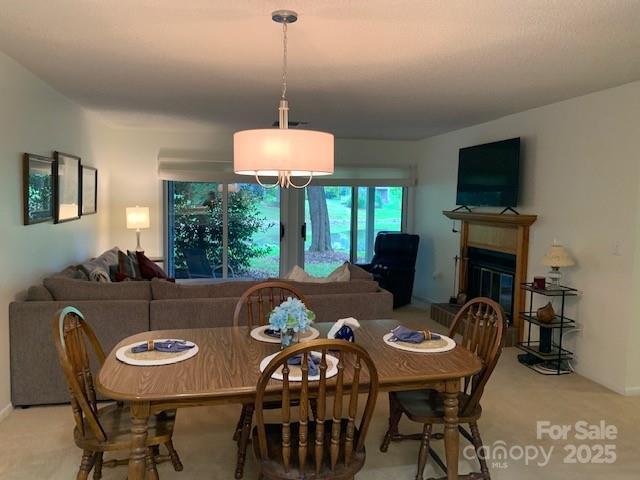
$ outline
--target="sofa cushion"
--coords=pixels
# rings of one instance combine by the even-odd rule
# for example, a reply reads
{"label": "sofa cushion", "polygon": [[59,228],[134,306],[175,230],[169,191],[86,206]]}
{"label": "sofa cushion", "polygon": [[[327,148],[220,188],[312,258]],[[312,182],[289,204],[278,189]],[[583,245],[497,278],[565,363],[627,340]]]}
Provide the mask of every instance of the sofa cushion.
{"label": "sofa cushion", "polygon": [[49,277],[44,280],[44,285],[49,291],[55,300],[151,300],[151,288],[148,282],[99,283],[56,277]]}
{"label": "sofa cushion", "polygon": [[36,285],[28,288],[26,297],[26,301],[52,301],[53,297],[50,292],[45,286],[41,285]]}
{"label": "sofa cushion", "polygon": [[321,295],[338,294],[361,293],[371,293],[378,292],[380,289],[376,281],[362,280],[343,282],[315,283],[305,282],[298,282],[287,280],[278,280],[290,285],[304,295]]}
{"label": "sofa cushion", "polygon": [[233,281],[190,284],[176,284],[158,279],[154,279],[150,282],[154,300],[180,299],[199,298],[238,298],[248,289],[257,283],[256,281]]}
{"label": "sofa cushion", "polygon": [[341,282],[346,282],[350,280],[350,272],[347,264],[345,263],[332,271],[331,273],[324,277],[318,277],[308,274],[304,269],[297,265],[293,267],[291,271],[283,277],[285,279],[299,282],[318,283]]}
{"label": "sofa cushion", "polygon": [[349,262],[345,262],[350,272],[350,280],[373,280],[373,275],[369,272],[360,267]]}

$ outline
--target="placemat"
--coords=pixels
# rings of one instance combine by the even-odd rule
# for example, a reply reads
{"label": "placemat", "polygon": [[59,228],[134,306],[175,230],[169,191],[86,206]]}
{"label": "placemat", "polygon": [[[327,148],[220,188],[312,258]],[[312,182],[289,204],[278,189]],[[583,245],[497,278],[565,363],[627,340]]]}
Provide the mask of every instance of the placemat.
{"label": "placemat", "polygon": [[400,350],[421,353],[436,353],[449,351],[455,348],[456,344],[454,340],[441,334],[440,340],[431,340],[425,341],[419,344],[398,341],[394,342],[390,341],[390,339],[393,335],[392,333],[388,333],[383,336],[384,343],[392,347]]}
{"label": "placemat", "polygon": [[[154,366],[174,364],[191,358],[197,354],[199,350],[198,346],[192,342],[186,341],[187,345],[193,345],[193,348],[180,352],[162,352],[154,350],[138,353],[134,353],[130,350],[135,346],[147,343],[145,342],[136,342],[119,348],[116,353],[116,358],[126,364],[137,366]],[[156,341],[166,341],[172,339],[153,339]]]}
{"label": "placemat", "polygon": [[[264,333],[271,326],[267,325],[262,325],[264,326],[257,327],[251,330],[250,334],[252,338],[258,341],[269,343],[274,343],[279,344],[281,341],[279,336],[277,337],[270,336]],[[302,342],[318,338],[320,334],[318,330],[310,326],[307,331],[300,334],[300,338],[299,341]]]}
{"label": "placemat", "polygon": [[[330,378],[337,375],[338,371],[337,367],[339,359],[332,355],[328,354],[326,356],[327,365],[326,378]],[[298,382],[302,381],[302,375],[301,366],[297,365],[289,365],[289,381]],[[264,358],[260,364],[260,371],[263,372],[269,363],[279,352],[277,352]],[[273,373],[272,378],[278,380],[283,380],[282,371],[283,366],[282,365]],[[316,381],[320,379],[320,374],[314,376],[310,375],[308,376],[309,381]],[[321,352],[310,352],[316,358],[321,358]]]}

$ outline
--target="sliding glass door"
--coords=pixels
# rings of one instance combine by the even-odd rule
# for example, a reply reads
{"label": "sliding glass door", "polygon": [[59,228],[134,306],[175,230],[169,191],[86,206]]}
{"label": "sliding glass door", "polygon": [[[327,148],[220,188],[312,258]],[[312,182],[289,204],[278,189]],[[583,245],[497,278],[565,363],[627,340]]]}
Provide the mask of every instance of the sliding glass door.
{"label": "sliding glass door", "polygon": [[351,249],[352,237],[351,230],[352,208],[352,187],[326,186],[313,186],[305,188],[305,213],[306,237],[304,241],[305,268],[308,273],[315,276],[325,276],[333,270],[351,258]]}
{"label": "sliding glass door", "polygon": [[403,219],[404,191],[403,187],[378,187],[358,187],[357,232],[355,263],[369,263],[373,257],[375,240],[378,233],[382,231],[398,232],[403,230]]}
{"label": "sliding glass door", "polygon": [[229,184],[194,182],[173,182],[167,182],[167,263],[169,274],[178,278],[265,278],[278,276],[280,261],[280,189],[268,190],[254,184]]}
{"label": "sliding glass door", "polygon": [[368,263],[373,256],[376,235],[382,231],[402,231],[405,212],[404,187],[368,186],[357,187],[347,186],[314,186],[306,188],[305,197],[305,213],[304,217],[306,234],[304,241],[304,260],[305,268],[310,274],[318,276],[327,274],[346,261],[357,263]]}

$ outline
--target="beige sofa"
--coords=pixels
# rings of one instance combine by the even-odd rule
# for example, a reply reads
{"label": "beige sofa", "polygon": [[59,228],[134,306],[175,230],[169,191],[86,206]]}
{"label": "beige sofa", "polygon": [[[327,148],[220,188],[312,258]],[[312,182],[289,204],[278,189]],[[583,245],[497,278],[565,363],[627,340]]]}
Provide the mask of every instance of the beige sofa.
{"label": "beige sofa", "polygon": [[[31,287],[28,291],[26,300],[13,302],[9,306],[12,403],[15,407],[68,402],[68,394],[58,363],[52,340],[51,322],[56,310],[71,304],[85,314],[87,321],[94,329],[106,352],[110,351],[119,341],[130,335],[149,330],[231,326],[234,309],[240,295],[257,281],[233,281],[205,284],[175,284],[161,280],[114,283],[98,283],[79,279],[72,268],[45,279],[42,285]],[[354,269],[351,281],[320,284],[289,282],[304,294],[308,305],[316,314],[318,322],[331,322],[350,315],[361,320],[392,317],[393,296],[367,277],[368,273]]]}

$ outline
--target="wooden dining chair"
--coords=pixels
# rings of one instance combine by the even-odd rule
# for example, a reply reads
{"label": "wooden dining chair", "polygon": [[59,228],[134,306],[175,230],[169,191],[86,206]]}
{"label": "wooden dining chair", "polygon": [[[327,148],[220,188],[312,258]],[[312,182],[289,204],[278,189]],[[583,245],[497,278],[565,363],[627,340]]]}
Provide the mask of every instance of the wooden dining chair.
{"label": "wooden dining chair", "polygon": [[[92,468],[94,480],[100,479],[102,475],[102,467],[111,467],[127,464],[129,459],[103,461],[104,452],[123,450],[131,450],[131,428],[129,407],[121,403],[115,403],[100,407],[98,405],[90,365],[92,355],[101,366],[105,359],[104,352],[95,334],[80,311],[73,307],[65,307],[54,315],[52,323],[54,341],[71,397],[71,406],[75,422],[74,439],[77,446],[84,451],[76,480],[86,480]],[[167,411],[151,418],[147,438],[147,478],[151,480],[158,479],[156,464],[169,459],[177,472],[184,468],[172,443],[172,437],[175,419],[175,411]],[[159,445],[165,445],[169,455],[159,455]]]}
{"label": "wooden dining chair", "polygon": [[[502,350],[506,330],[503,311],[500,305],[488,298],[477,298],[465,304],[455,317],[450,329],[449,335],[452,339],[457,334],[462,335],[457,344],[476,354],[482,361],[483,367],[479,373],[470,378],[465,379],[464,388],[459,395],[459,424],[469,424],[470,432],[460,425],[459,432],[473,444],[480,464],[481,472],[475,474],[474,478],[491,479],[484,456],[480,454],[483,445],[477,422],[482,412],[480,401],[486,384],[496,365]],[[408,439],[421,440],[416,479],[422,480],[429,453],[438,465],[446,472],[446,466],[434,450],[430,448],[430,440],[444,438],[441,433],[432,434],[432,426],[436,424],[444,425],[444,399],[442,394],[434,389],[389,393],[390,410],[389,425],[380,448],[381,452],[386,452],[391,441],[399,441]],[[423,434],[404,435],[399,433],[398,425],[403,413],[412,421],[423,424]]]}
{"label": "wooden dining chair", "polygon": [[[376,368],[368,353],[359,345],[341,340],[316,339],[287,348],[273,358],[262,373],[257,387],[256,406],[256,426],[253,432],[253,447],[259,467],[259,478],[265,480],[326,480],[352,480],[365,464],[365,440],[374,409],[378,391],[378,376]],[[264,408],[273,386],[272,376],[278,370],[282,376],[281,423],[265,424]],[[309,355],[315,351],[320,359],[318,367],[319,379],[311,381],[309,371]],[[293,381],[290,377],[291,369],[289,360],[297,356],[301,356],[299,369],[301,381]],[[318,414],[310,421],[308,407],[310,398],[316,398]],[[357,420],[358,414],[359,394],[368,394],[359,424]],[[334,378],[326,378],[332,367],[327,355],[337,357],[336,374]],[[299,399],[297,421],[292,413],[293,399]],[[333,396],[333,405],[328,404],[328,396]]]}
{"label": "wooden dining chair", "polygon": [[[247,325],[249,333],[253,328],[267,324],[271,311],[289,298],[296,298],[305,303],[305,298],[300,292],[286,282],[268,281],[259,283],[245,291],[236,304],[233,320],[233,326]],[[247,447],[250,439],[254,408],[254,403],[245,403],[242,408],[241,414],[232,439],[238,443],[235,479],[243,478],[243,473]],[[265,409],[280,409],[280,404],[276,402],[266,403]]]}

